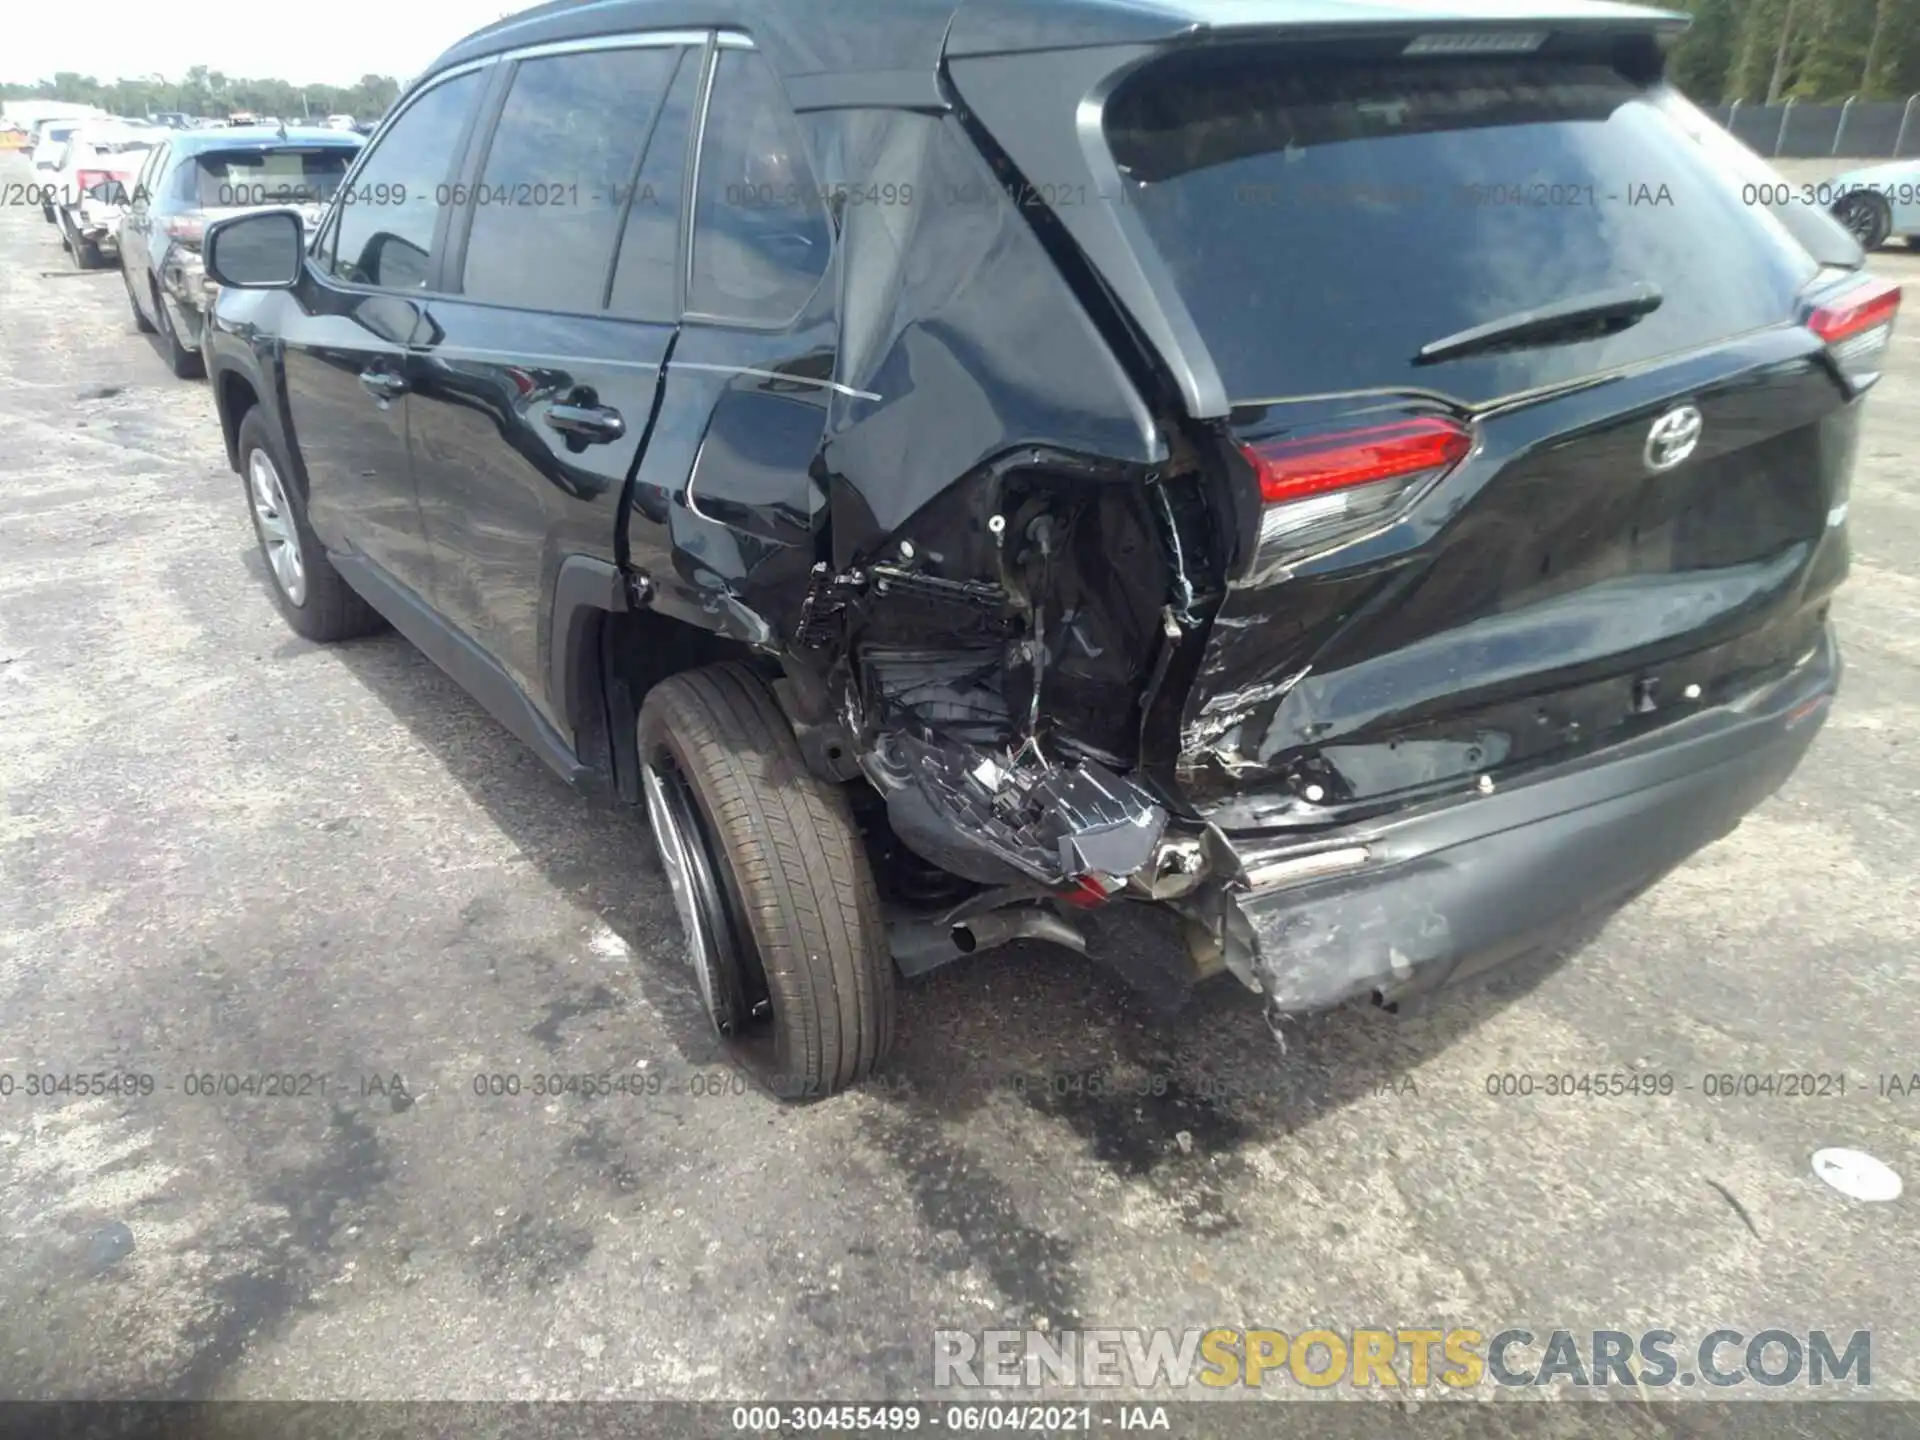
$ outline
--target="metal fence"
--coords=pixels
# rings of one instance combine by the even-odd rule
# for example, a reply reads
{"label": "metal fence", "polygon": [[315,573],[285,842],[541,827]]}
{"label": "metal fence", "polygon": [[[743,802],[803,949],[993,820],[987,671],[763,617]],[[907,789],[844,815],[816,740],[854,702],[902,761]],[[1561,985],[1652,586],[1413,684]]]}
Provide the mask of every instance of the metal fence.
{"label": "metal fence", "polygon": [[1837,104],[1802,104],[1791,100],[1776,104],[1733,103],[1713,108],[1714,117],[1744,143],[1764,156],[1780,158],[1920,158],[1920,94],[1903,101],[1861,101],[1853,98]]}

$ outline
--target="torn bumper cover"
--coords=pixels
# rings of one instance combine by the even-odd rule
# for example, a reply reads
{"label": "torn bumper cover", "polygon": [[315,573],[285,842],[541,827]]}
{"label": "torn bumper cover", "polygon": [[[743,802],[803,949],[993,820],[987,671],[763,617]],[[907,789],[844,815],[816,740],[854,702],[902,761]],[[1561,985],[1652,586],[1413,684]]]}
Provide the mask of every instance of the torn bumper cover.
{"label": "torn bumper cover", "polygon": [[898,731],[883,736],[862,762],[869,778],[887,799],[889,823],[900,840],[927,860],[963,878],[985,885],[1023,884],[1059,888],[1087,879],[1109,892],[1152,859],[1167,822],[1166,812],[1132,783],[1089,759],[1053,764],[1030,747],[1013,757],[959,741]]}
{"label": "torn bumper cover", "polygon": [[1484,971],[1568,937],[1583,917],[1619,903],[1731,829],[1789,777],[1823,721],[1841,672],[1830,633],[1814,656],[1779,681],[1662,733],[1502,790],[1357,828],[1339,837],[1262,852],[1250,838],[1227,836],[1243,871],[1239,884],[1194,897],[1230,968],[1266,995],[1270,1014],[1306,1013],[1372,994],[1391,1004]]}

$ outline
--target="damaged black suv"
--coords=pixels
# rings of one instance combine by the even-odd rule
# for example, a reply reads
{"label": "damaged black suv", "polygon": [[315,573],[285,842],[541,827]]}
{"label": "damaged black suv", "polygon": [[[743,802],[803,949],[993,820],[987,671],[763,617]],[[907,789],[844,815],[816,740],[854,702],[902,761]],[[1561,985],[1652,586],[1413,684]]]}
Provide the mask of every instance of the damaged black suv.
{"label": "damaged black suv", "polygon": [[1846,569],[1846,495],[1863,394],[1877,377],[1899,300],[1829,217],[1743,204],[1755,162],[1663,81],[1663,55],[1682,18],[1616,4],[1292,0],[607,0],[549,5],[487,27],[445,53],[394,107],[310,236],[295,212],[258,212],[209,229],[205,264],[222,288],[207,343],[219,413],[282,611],[302,636],[341,640],[391,621],[571,781],[647,807],[711,1019],[791,1095],[855,1083],[887,1049],[895,978],[1022,936],[1085,947],[1093,910],[1129,902],[1164,913],[1170,966],[1235,976],[1277,1019],[1366,996],[1388,1004],[1507,959],[1632,893],[1729,828],[1791,773],[1823,718],[1840,674],[1827,606]]}

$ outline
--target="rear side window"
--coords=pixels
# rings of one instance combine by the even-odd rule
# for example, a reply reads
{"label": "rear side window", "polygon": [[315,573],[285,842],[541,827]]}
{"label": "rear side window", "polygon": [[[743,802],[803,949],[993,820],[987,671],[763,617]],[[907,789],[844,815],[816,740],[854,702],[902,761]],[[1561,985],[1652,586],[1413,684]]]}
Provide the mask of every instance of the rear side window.
{"label": "rear side window", "polygon": [[677,280],[679,223],[693,113],[697,100],[700,66],[696,55],[687,55],[681,63],[655,125],[631,198],[619,247],[611,295],[611,308],[620,315],[653,320],[678,319]]}
{"label": "rear side window", "polygon": [[[1660,96],[1602,64],[1532,58],[1503,61],[1370,59],[1237,47],[1161,61],[1123,86],[1106,107],[1106,135],[1132,205],[1195,320],[1235,403],[1372,388],[1433,389],[1476,403],[1791,320],[1796,296],[1816,267],[1778,224],[1743,204],[1738,185],[1662,111]],[[1660,308],[1614,334],[1415,364],[1422,346],[1533,308],[1646,283],[1659,289]]]}
{"label": "rear side window", "polygon": [[304,149],[248,150],[203,153],[180,168],[177,198],[198,209],[324,203],[333,197],[358,151],[339,145]]}
{"label": "rear side window", "polygon": [[480,73],[470,72],[433,86],[418,97],[382,136],[334,210],[338,216],[327,266],[338,278],[353,283],[402,290],[424,289],[433,268],[432,246],[456,150],[479,93]]}
{"label": "rear side window", "polygon": [[517,69],[472,198],[473,215],[465,257],[463,291],[475,299],[541,310],[599,312],[630,187],[681,50],[675,46],[592,51],[525,61]]}
{"label": "rear side window", "polygon": [[830,235],[824,204],[807,159],[798,124],[766,62],[753,50],[723,49],[718,57],[701,145],[688,309],[699,315],[759,325],[783,325],[792,322],[817,286],[830,258]]}

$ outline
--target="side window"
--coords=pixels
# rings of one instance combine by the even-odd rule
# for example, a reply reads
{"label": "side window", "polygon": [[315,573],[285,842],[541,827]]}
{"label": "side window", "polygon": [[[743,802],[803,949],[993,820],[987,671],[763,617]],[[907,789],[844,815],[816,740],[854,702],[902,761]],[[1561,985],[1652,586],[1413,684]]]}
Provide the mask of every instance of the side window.
{"label": "side window", "polygon": [[424,288],[431,272],[433,240],[444,191],[464,127],[481,89],[481,72],[469,72],[430,88],[407,108],[379,142],[352,180],[350,195],[345,189],[336,197],[339,216],[324,263],[335,276],[347,282],[403,290]]}
{"label": "side window", "polygon": [[678,318],[676,274],[679,226],[689,139],[696,105],[701,65],[698,51],[684,56],[654,127],[640,170],[634,181],[613,277],[611,308],[617,313],[635,318],[672,321]]}
{"label": "side window", "polygon": [[770,326],[793,320],[812,293],[829,264],[830,236],[825,207],[807,160],[797,123],[766,61],[752,50],[724,49],[719,53],[702,141],[693,237],[690,313]]}
{"label": "side window", "polygon": [[517,68],[472,197],[473,215],[464,264],[463,293],[479,300],[544,310],[599,312],[622,213],[651,126],[681,52],[677,46],[585,51],[523,61]]}
{"label": "side window", "polygon": [[146,210],[154,200],[159,198],[156,188],[164,169],[171,145],[163,144],[151,151],[137,176],[129,200],[132,208]]}

